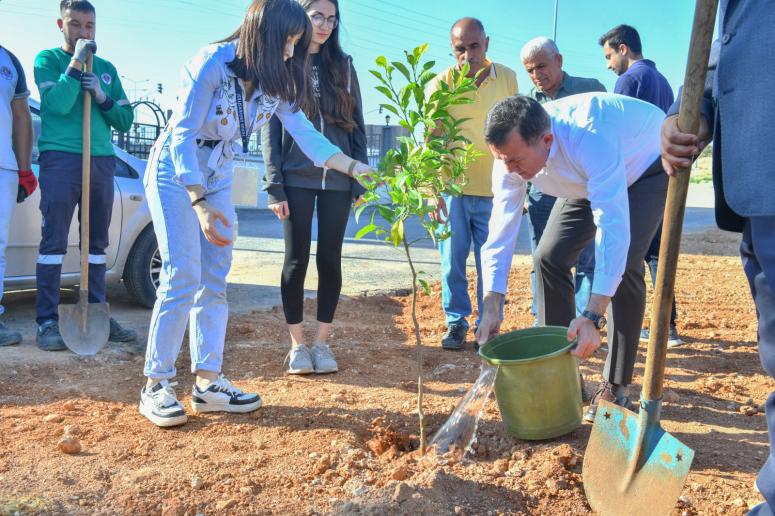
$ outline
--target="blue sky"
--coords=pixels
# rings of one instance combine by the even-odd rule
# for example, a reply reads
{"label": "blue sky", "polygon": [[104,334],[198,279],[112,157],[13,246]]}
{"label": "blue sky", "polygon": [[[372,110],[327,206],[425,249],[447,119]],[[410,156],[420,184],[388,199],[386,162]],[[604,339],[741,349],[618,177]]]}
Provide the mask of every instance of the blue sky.
{"label": "blue sky", "polygon": [[[520,92],[526,92],[532,86],[518,58],[520,47],[533,36],[552,36],[555,0],[479,0],[475,2],[455,0],[340,0],[343,21],[342,43],[346,51],[352,54],[361,82],[368,123],[384,124],[384,116],[377,113],[380,98],[373,88],[375,81],[368,72],[380,53],[391,59],[401,58],[403,51],[426,41],[430,44],[428,55],[436,61],[436,71],[453,64],[449,43],[449,28],[457,18],[474,15],[482,20],[491,39],[489,58],[517,70]],[[97,39],[100,55],[115,63],[130,98],[148,96],[167,109],[174,103],[180,66],[201,46],[230,34],[241,20],[249,0],[92,0],[97,9]],[[623,0],[559,0],[557,42],[564,57],[564,69],[571,74],[597,78],[612,91],[616,76],[607,70],[597,38],[618,23],[629,23],[640,31],[646,58],[653,59],[676,91],[682,81],[690,34],[694,3],[684,0],[627,1]],[[62,37],[56,25],[58,0],[0,0],[0,43],[19,56],[31,83],[34,57],[40,50],[61,45]],[[163,83],[164,94],[156,93],[156,83]],[[32,83],[33,96],[37,98],[37,90]]]}

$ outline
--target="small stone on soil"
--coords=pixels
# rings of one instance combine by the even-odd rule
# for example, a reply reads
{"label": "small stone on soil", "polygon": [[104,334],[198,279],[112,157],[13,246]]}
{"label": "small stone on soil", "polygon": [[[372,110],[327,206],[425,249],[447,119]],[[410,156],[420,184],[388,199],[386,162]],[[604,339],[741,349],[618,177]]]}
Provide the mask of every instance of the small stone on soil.
{"label": "small stone on soil", "polygon": [[65,425],[64,428],[63,432],[65,436],[76,436],[80,435],[81,432],[79,427],[75,425]]}
{"label": "small stone on soil", "polygon": [[58,443],[58,448],[62,453],[69,454],[76,454],[80,452],[82,448],[80,442],[76,438],[72,437],[63,437]]}
{"label": "small stone on soil", "polygon": [[59,423],[63,421],[64,417],[60,415],[51,413],[47,415],[43,418],[44,422],[51,423]]}
{"label": "small stone on soil", "polygon": [[216,510],[223,511],[228,509],[236,505],[237,501],[233,499],[228,499],[230,500],[223,500],[216,503]]}
{"label": "small stone on soil", "polygon": [[406,479],[408,475],[408,471],[406,467],[402,465],[397,467],[392,471],[391,476],[393,480],[401,481]]}
{"label": "small stone on soil", "polygon": [[396,485],[393,496],[393,501],[396,503],[400,503],[410,498],[414,492],[412,488],[408,484],[404,482],[400,482]]}

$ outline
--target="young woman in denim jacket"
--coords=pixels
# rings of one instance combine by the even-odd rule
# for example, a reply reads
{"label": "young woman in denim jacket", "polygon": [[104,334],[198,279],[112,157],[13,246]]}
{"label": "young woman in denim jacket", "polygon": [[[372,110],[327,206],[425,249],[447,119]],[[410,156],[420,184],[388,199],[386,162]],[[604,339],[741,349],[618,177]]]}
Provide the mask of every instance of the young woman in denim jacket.
{"label": "young woman in denim jacket", "polygon": [[[339,369],[327,341],[342,286],[341,252],[352,201],[365,191],[353,178],[315,163],[302,152],[300,143],[284,120],[273,119],[261,133],[266,171],[263,188],[268,192],[269,206],[284,224],[285,257],[281,280],[283,308],[291,339],[288,372],[292,374],[331,373]],[[309,48],[311,87],[302,108],[315,126],[346,153],[362,161],[367,161],[366,140],[359,85],[350,58],[343,53],[339,41],[340,14],[337,0],[299,0],[312,22],[312,41]],[[313,212],[317,206],[317,245],[316,260],[318,275],[317,308],[317,329],[311,350],[305,344],[303,333],[304,283],[310,256]]]}
{"label": "young woman in denim jacket", "polygon": [[182,84],[178,94],[178,104],[168,126],[154,145],[145,176],[146,191],[163,262],[158,292],[150,326],[144,373],[148,380],[141,392],[140,412],[159,427],[183,424],[188,418],[169,380],[176,375],[175,363],[188,325],[192,371],[197,376],[192,389],[192,409],[196,412],[220,411],[245,413],[258,409],[262,401],[257,394],[246,394],[234,386],[221,374],[227,318],[226,279],[231,263],[235,212],[231,197],[233,158],[246,151],[249,135],[276,115],[292,133],[301,148],[315,163],[353,175],[369,172],[369,167],[346,156],[316,130],[298,107],[304,94],[306,54],[313,30],[303,8],[293,0],[254,0],[240,28],[226,40],[205,47],[182,69]]}

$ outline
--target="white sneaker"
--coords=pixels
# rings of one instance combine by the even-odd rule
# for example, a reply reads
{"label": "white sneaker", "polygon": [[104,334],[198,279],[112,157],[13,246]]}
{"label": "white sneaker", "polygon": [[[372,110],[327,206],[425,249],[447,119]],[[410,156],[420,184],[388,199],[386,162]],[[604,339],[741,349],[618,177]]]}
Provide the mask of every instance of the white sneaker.
{"label": "white sneaker", "polygon": [[223,411],[233,413],[246,413],[254,411],[260,407],[262,402],[259,394],[244,393],[239,389],[231,384],[232,383],[221,374],[215,382],[211,382],[205,390],[200,390],[195,383],[192,387],[192,399],[191,403],[192,409],[196,412],[206,412]]}
{"label": "white sneaker", "polygon": [[337,372],[338,370],[338,366],[334,356],[328,345],[325,343],[315,343],[311,349],[312,361],[314,368],[314,372],[317,374],[323,374]]}
{"label": "white sneaker", "polygon": [[177,399],[174,388],[176,382],[171,383],[167,380],[162,380],[149,390],[146,385],[141,391],[141,398],[139,406],[139,412],[156,425],[160,427],[168,427],[181,425],[187,422],[187,416],[182,406]]}
{"label": "white sneaker", "polygon": [[315,372],[313,365],[313,359],[309,348],[303,344],[293,345],[286,358],[289,363],[288,374],[309,374]]}

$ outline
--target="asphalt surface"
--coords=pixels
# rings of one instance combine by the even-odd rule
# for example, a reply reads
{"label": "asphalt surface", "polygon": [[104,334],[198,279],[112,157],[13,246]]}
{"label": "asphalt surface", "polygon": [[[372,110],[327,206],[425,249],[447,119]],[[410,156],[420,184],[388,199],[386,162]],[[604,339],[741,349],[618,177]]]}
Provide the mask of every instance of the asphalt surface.
{"label": "asphalt surface", "polygon": [[[281,224],[269,210],[238,209],[238,238],[235,244],[233,265],[229,280],[228,294],[231,314],[248,313],[254,310],[264,310],[281,304],[279,288],[284,249]],[[350,296],[398,291],[410,288],[409,270],[403,252],[371,236],[360,240],[354,238],[358,230],[368,219],[363,217],[360,225],[351,217],[347,229],[343,252],[343,284],[342,295]],[[8,326],[23,332],[24,340],[22,346],[34,344],[35,327],[34,316],[35,291],[6,292],[2,301],[7,310],[3,319]],[[698,232],[714,227],[712,188],[708,185],[691,185],[683,232]],[[115,285],[109,288],[108,295],[112,315],[120,321],[136,330],[145,338],[151,311],[133,304],[122,285]],[[412,254],[417,268],[425,272],[429,281],[439,280],[439,254],[430,239],[415,244]],[[317,274],[314,264],[317,243],[313,242],[308,272],[305,285],[308,295],[314,296],[317,283]],[[516,254],[526,256],[530,253],[527,226],[524,222],[520,228]],[[424,230],[417,222],[406,227],[405,232],[411,239],[420,238]],[[62,302],[75,302],[77,294],[73,291],[65,291]],[[469,257],[468,268],[474,269],[473,255]],[[316,225],[313,220],[313,240]],[[0,357],[5,352],[0,348]]]}

